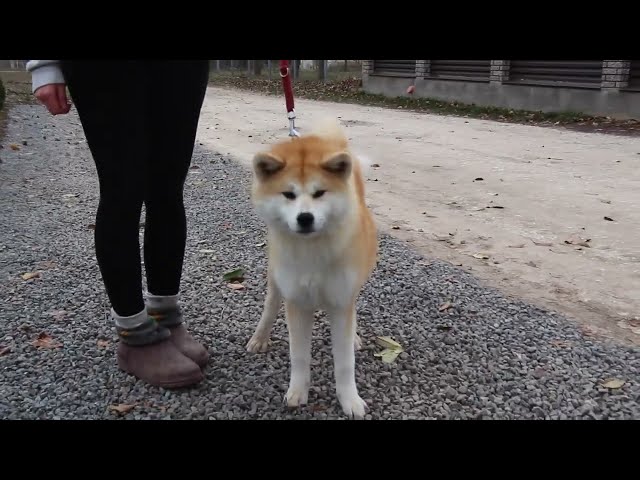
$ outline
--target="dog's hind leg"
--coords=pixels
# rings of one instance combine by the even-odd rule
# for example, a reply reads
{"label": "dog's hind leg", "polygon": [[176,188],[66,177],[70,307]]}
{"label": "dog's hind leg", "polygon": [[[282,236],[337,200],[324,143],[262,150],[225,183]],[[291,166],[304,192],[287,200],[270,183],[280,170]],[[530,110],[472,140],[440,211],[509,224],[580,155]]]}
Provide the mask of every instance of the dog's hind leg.
{"label": "dog's hind leg", "polygon": [[271,332],[276,320],[282,301],[282,297],[276,284],[269,275],[267,283],[267,293],[261,318],[253,334],[246,347],[247,351],[253,353],[266,352],[268,348]]}
{"label": "dog's hind leg", "polygon": [[311,343],[314,320],[314,311],[309,309],[301,308],[286,302],[285,306],[287,325],[289,333],[290,355],[291,371],[289,388],[286,394],[285,401],[289,407],[296,407],[307,403],[311,377]]}
{"label": "dog's hind leg", "polygon": [[344,412],[349,418],[362,419],[366,415],[367,406],[358,393],[355,378],[355,351],[356,321],[354,305],[343,308],[335,308],[328,312],[330,317],[331,335],[337,397]]}

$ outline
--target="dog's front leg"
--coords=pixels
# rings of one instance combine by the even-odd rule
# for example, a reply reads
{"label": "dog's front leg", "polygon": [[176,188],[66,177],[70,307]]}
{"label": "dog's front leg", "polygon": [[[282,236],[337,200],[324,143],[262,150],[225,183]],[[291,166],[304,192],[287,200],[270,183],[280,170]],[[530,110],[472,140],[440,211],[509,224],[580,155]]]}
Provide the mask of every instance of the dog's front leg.
{"label": "dog's front leg", "polygon": [[286,402],[289,407],[296,407],[307,403],[311,376],[310,368],[311,360],[311,343],[314,318],[314,310],[309,310],[286,302],[285,305],[286,316],[289,335],[290,349],[290,361],[291,367],[289,388],[286,395]]}
{"label": "dog's front leg", "polygon": [[282,297],[276,283],[269,273],[267,284],[267,292],[260,321],[259,322],[251,338],[246,346],[247,351],[252,353],[267,352],[271,332],[277,318],[280,307],[282,301]]}
{"label": "dog's front leg", "polygon": [[345,308],[335,308],[328,311],[330,320],[337,397],[345,414],[351,418],[360,419],[364,418],[368,406],[359,396],[355,380],[355,356],[356,320],[355,309],[352,305]]}

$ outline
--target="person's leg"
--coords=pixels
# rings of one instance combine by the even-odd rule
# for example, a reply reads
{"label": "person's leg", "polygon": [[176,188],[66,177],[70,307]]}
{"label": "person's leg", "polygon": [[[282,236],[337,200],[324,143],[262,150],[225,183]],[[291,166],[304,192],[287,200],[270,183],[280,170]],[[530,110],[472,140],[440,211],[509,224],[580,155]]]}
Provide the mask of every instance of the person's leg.
{"label": "person's leg", "polygon": [[167,61],[151,63],[149,92],[155,100],[150,106],[150,149],[148,153],[147,176],[148,187],[145,197],[146,216],[144,246],[144,256],[148,290],[146,301],[149,313],[162,325],[169,327],[172,333],[172,340],[181,351],[202,367],[209,361],[207,351],[188,334],[183,325],[181,312],[178,305],[187,231],[185,209],[183,201],[183,189],[192,157],[200,113],[208,81],[209,68],[208,61]]}
{"label": "person's leg", "polygon": [[97,170],[100,187],[100,197],[96,220],[95,239],[96,255],[106,289],[112,308],[112,313],[121,341],[118,348],[118,363],[122,369],[147,382],[161,386],[183,386],[202,379],[200,369],[177,349],[169,339],[170,331],[161,327],[148,315],[142,295],[139,236],[139,220],[146,187],[146,160],[148,153],[147,108],[144,95],[145,79],[144,70],[134,62],[62,62],[62,68],[70,93],[80,118]]}

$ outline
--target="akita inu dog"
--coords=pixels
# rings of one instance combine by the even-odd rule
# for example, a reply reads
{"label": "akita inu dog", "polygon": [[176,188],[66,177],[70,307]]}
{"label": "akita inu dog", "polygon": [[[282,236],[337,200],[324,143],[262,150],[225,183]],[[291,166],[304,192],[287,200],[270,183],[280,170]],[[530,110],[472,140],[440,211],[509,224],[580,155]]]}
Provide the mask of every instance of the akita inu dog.
{"label": "akita inu dog", "polygon": [[291,372],[286,401],[291,408],[307,403],[310,384],[311,341],[315,310],[325,310],[330,322],[337,398],[345,414],[352,418],[363,419],[368,407],[358,394],[355,378],[355,351],[362,346],[356,331],[356,298],[376,264],[378,249],[377,231],[372,215],[365,203],[365,189],[362,171],[363,163],[349,149],[348,142],[337,121],[324,124],[314,133],[276,144],[267,151],[256,154],[253,160],[254,176],[252,198],[255,209],[268,227],[268,269],[267,292],[263,313],[255,331],[247,346],[249,352],[264,352],[267,348],[271,332],[283,299],[290,343]]}

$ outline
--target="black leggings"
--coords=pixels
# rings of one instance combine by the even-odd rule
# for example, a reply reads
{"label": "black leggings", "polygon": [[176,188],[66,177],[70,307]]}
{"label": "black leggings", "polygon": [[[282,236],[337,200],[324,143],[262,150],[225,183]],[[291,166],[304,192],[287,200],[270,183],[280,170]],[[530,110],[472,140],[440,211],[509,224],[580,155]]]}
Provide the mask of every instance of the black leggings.
{"label": "black leggings", "polygon": [[97,169],[100,188],[100,199],[96,217],[95,240],[96,255],[107,293],[113,309],[120,316],[134,315],[144,308],[139,238],[139,225],[143,202],[146,210],[144,237],[144,261],[149,293],[156,295],[174,295],[179,293],[186,238],[186,219],[183,201],[183,187],[191,161],[199,118],[208,80],[209,61],[64,61],[62,68],[72,99],[77,110]]}

